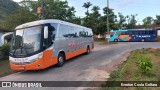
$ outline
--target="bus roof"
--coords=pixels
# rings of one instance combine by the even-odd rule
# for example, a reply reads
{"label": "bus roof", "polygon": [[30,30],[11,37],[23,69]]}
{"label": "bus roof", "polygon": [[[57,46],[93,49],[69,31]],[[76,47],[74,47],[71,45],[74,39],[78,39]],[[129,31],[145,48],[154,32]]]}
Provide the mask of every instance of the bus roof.
{"label": "bus roof", "polygon": [[112,30],[109,32],[113,32],[122,31],[129,31],[127,30]]}
{"label": "bus roof", "polygon": [[127,30],[112,30],[109,32],[117,32],[120,31],[118,32],[130,31],[155,31],[153,30],[140,29],[129,29]]}
{"label": "bus roof", "polygon": [[49,23],[56,23],[63,24],[67,25],[74,26],[82,28],[91,29],[86,27],[85,27],[75,24],[64,21],[55,19],[48,19],[44,20],[40,20],[29,22],[18,26],[14,29],[17,29],[24,28],[38,25]]}

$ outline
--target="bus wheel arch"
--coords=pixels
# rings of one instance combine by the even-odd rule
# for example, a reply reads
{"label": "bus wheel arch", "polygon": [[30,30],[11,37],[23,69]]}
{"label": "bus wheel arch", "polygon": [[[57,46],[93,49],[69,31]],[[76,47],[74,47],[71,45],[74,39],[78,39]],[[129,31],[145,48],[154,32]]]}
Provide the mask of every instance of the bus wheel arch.
{"label": "bus wheel arch", "polygon": [[118,42],[118,39],[114,39],[114,42]]}
{"label": "bus wheel arch", "polygon": [[58,61],[57,65],[58,67],[62,67],[63,66],[66,59],[65,52],[64,51],[60,51],[58,55]]}
{"label": "bus wheel arch", "polygon": [[144,42],[145,40],[146,39],[142,38],[141,41]]}

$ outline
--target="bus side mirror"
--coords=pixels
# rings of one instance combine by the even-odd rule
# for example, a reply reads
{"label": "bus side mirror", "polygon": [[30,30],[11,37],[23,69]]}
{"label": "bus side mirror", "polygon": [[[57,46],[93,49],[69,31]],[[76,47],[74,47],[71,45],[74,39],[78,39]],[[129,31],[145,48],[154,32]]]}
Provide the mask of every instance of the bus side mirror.
{"label": "bus side mirror", "polygon": [[48,37],[48,26],[45,26],[44,29],[44,39],[47,39]]}

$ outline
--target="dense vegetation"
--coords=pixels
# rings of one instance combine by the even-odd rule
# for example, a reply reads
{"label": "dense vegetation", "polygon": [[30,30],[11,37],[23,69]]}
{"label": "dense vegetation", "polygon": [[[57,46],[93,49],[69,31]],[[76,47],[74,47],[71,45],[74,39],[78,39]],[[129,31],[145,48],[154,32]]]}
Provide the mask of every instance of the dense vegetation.
{"label": "dense vegetation", "polygon": [[[147,49],[141,49],[132,51],[131,55],[129,56],[127,61],[122,64],[117,71],[115,71],[110,74],[110,79],[109,77],[108,81],[159,81],[160,79],[159,77],[160,73],[160,69],[159,71],[160,65],[159,67],[160,61],[160,49],[156,49],[151,48]],[[151,88],[147,87],[105,87],[102,89],[107,90],[159,90],[159,88],[154,88],[156,87]]]}
{"label": "dense vegetation", "polygon": [[18,7],[18,4],[17,3],[12,1],[13,0],[0,0],[0,20],[3,20],[7,15],[12,13],[15,12]]}
{"label": "dense vegetation", "polygon": [[[106,26],[107,24],[106,20],[107,18],[107,14],[109,17],[109,24],[110,30],[115,29],[120,29],[125,28],[130,29],[134,29],[137,23],[136,16],[137,18],[138,14],[133,14],[125,16],[121,13],[118,13],[118,15],[115,15],[114,10],[110,8],[105,7],[103,8],[98,7],[100,6],[95,6],[93,5],[89,2],[83,3],[85,4],[81,7],[84,8],[86,8],[85,17],[79,17],[75,16],[75,12],[76,12],[74,7],[69,6],[67,0],[66,1],[58,0],[43,0],[44,4],[43,2],[44,9],[43,7],[43,15],[42,13],[43,19],[58,19],[70,22],[88,27],[93,29],[93,32],[96,34],[104,34],[107,30]],[[24,23],[31,21],[38,20],[40,19],[40,17],[37,13],[37,6],[38,8],[41,4],[40,3],[41,0],[35,1],[29,0],[25,0],[19,3],[19,9],[16,3],[11,0],[1,0],[0,3],[0,19],[4,19],[0,21],[0,27],[6,28],[12,30],[18,25]],[[157,17],[155,20],[151,17],[146,17],[143,21],[144,27],[146,28],[150,25],[159,25],[160,23],[160,16],[157,15]],[[102,9],[104,14],[102,16],[99,11],[101,9]],[[88,10],[91,9],[91,11]],[[108,14],[107,12],[108,10]]]}

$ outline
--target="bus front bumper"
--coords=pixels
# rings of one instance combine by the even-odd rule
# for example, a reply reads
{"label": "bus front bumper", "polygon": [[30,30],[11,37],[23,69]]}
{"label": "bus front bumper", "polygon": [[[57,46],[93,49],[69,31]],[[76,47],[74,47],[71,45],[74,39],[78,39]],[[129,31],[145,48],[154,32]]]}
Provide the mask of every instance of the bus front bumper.
{"label": "bus front bumper", "polygon": [[37,70],[44,69],[43,60],[44,59],[40,59],[36,61],[29,64],[15,64],[11,62],[10,61],[10,66],[12,70],[20,71],[25,70]]}

